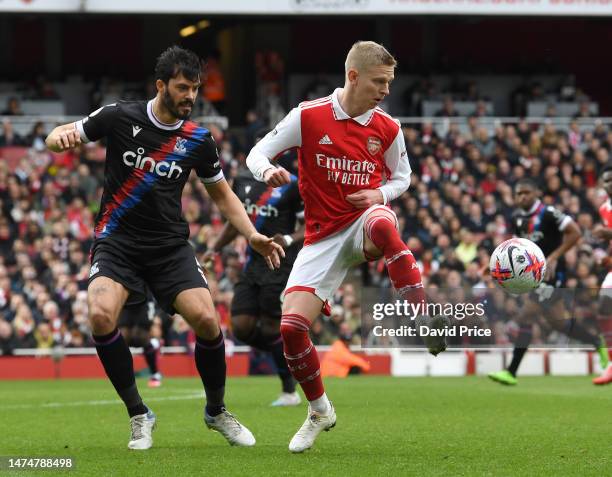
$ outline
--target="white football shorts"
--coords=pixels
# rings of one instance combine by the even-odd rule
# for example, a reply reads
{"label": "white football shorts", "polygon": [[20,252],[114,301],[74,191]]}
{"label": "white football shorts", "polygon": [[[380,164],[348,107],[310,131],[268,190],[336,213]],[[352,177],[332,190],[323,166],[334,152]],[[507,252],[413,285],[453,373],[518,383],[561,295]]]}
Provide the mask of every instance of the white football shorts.
{"label": "white football shorts", "polygon": [[603,297],[607,297],[611,299],[612,299],[612,271],[608,272],[602,284],[600,291],[600,296]]}
{"label": "white football shorts", "polygon": [[299,253],[294,264],[285,288],[284,294],[294,291],[307,291],[313,293],[324,302],[330,299],[342,283],[347,273],[350,268],[367,260],[364,254],[364,236],[363,227],[368,216],[372,211],[381,208],[393,215],[397,228],[398,224],[396,215],[386,206],[376,204],[365,210],[360,217],[344,229],[318,242],[303,247]]}

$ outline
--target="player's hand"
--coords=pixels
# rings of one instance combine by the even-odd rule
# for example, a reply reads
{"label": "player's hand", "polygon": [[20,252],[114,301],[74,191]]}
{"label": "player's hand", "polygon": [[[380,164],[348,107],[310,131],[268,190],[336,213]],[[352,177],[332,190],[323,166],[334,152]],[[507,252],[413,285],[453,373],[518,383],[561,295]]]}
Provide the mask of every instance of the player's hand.
{"label": "player's hand", "polygon": [[610,234],[610,233],[609,229],[602,224],[597,224],[593,229],[592,234],[595,238],[600,239],[604,239],[609,238]]}
{"label": "player's hand", "polygon": [[548,281],[552,280],[555,276],[556,269],[557,265],[557,258],[553,257],[548,257],[546,260],[546,271],[544,279],[544,281]]}
{"label": "player's hand", "polygon": [[266,170],[263,177],[264,181],[267,185],[275,188],[287,184],[291,183],[291,177],[289,172],[285,169],[281,167],[273,167]]}
{"label": "player's hand", "polygon": [[284,235],[276,233],[273,237],[273,241],[283,247],[283,249],[287,249],[288,248],[290,244],[288,244],[286,240]]}
{"label": "player's hand", "polygon": [[362,190],[346,196],[346,200],[351,204],[357,208],[362,209],[366,209],[376,204],[384,204],[384,199],[382,193],[379,189],[370,189],[368,190]]}
{"label": "player's hand", "polygon": [[76,128],[70,128],[61,131],[57,133],[55,139],[54,137],[52,143],[59,152],[71,149],[81,144],[81,140],[79,132]]}
{"label": "player's hand", "polygon": [[202,257],[202,263],[205,270],[209,271],[214,270],[214,266],[216,257],[219,253],[213,250],[208,250],[210,251],[205,252],[203,256]]}
{"label": "player's hand", "polygon": [[274,239],[258,233],[254,233],[249,239],[249,243],[252,248],[264,257],[269,268],[272,270],[276,269],[280,267],[280,259],[285,257],[285,253],[282,246],[275,242]]}

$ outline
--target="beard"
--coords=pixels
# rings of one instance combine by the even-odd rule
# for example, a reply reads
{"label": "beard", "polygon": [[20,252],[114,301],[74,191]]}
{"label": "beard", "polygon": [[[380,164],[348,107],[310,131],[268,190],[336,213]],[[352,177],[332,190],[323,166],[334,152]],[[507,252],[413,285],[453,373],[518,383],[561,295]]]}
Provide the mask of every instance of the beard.
{"label": "beard", "polygon": [[[185,100],[177,104],[172,98],[167,90],[166,90],[162,96],[162,101],[166,109],[176,118],[181,120],[185,120],[189,118],[193,109],[193,104],[190,100]],[[179,109],[180,106],[189,106],[192,108],[190,110],[182,114]]]}

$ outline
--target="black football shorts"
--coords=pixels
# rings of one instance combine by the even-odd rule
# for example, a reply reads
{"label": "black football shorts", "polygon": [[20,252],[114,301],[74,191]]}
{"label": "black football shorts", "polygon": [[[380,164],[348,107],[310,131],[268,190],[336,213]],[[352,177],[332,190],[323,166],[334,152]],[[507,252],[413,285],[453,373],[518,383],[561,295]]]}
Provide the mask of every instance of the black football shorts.
{"label": "black football shorts", "polygon": [[137,246],[120,245],[109,240],[95,241],[92,251],[89,283],[99,276],[105,276],[121,284],[131,292],[126,305],[130,306],[146,301],[148,287],[159,305],[164,311],[171,315],[175,313],[173,305],[177,295],[184,290],[195,288],[209,288],[204,273],[195,256],[195,251],[188,242],[180,244],[145,250]]}
{"label": "black football shorts", "polygon": [[148,301],[141,301],[143,302],[133,304],[125,305],[121,311],[119,317],[118,326],[130,328],[137,327],[148,331],[152,325],[152,321],[150,315],[150,306]]}
{"label": "black football shorts", "polygon": [[242,273],[238,282],[234,288],[234,293],[231,305],[231,312],[233,316],[244,314],[258,317],[262,316],[266,316],[271,318],[280,319],[282,315],[281,307],[282,307],[281,297],[286,285],[290,271],[277,270],[272,271],[265,267],[249,267]]}

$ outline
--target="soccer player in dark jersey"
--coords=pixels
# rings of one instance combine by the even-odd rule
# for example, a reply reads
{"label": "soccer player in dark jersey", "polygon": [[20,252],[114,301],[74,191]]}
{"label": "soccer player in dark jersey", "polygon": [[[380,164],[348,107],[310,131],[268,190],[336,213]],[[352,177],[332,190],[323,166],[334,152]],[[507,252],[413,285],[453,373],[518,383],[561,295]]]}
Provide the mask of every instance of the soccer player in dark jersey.
{"label": "soccer player in dark jersey", "polygon": [[124,306],[119,316],[118,323],[119,328],[128,346],[143,349],[143,356],[149,369],[150,375],[148,382],[148,386],[152,388],[156,388],[161,386],[162,376],[159,370],[159,351],[161,344],[156,338],[151,338],[150,331],[156,311],[155,303],[151,299],[147,299],[138,303]]}
{"label": "soccer player in dark jersey", "polygon": [[524,306],[522,316],[519,320],[519,333],[516,339],[511,363],[507,369],[489,374],[490,379],[503,384],[512,385],[517,383],[516,375],[520,364],[528,348],[532,338],[533,318],[537,316],[543,316],[552,328],[582,342],[591,344],[601,353],[601,338],[587,330],[582,324],[575,322],[569,315],[562,291],[558,289],[565,285],[566,277],[566,263],[564,257],[565,253],[575,246],[581,235],[578,225],[567,215],[552,206],[545,205],[538,198],[539,190],[536,183],[531,178],[525,178],[518,181],[515,186],[515,202],[518,207],[513,216],[513,227],[515,235],[535,242],[542,250],[546,257],[547,267],[544,281],[534,292],[537,299],[527,300]]}
{"label": "soccer player in dark jersey", "polygon": [[95,239],[92,247],[88,297],[89,317],[97,352],[109,378],[128,410],[132,432],[128,447],[132,449],[147,449],[151,447],[156,416],[142,401],[135,383],[132,356],[116,324],[123,304],[143,301],[148,287],[162,309],[171,314],[180,313],[196,333],[195,363],[206,393],[205,422],[208,427],[221,433],[231,445],[250,446],[255,444],[254,436],[225,409],[224,400],[226,370],[224,341],[204,274],[188,241],[188,225],[181,215],[181,193],[193,169],[220,210],[249,241],[250,246],[263,256],[271,268],[279,267],[283,249],[269,238],[256,231],[239,200],[224,179],[215,143],[209,131],[188,120],[200,86],[201,63],[194,53],[175,46],[163,52],[158,59],[155,71],[157,94],[151,101],[120,102],[102,107],[83,120],[57,127],[46,139],[47,147],[57,152],[73,148],[81,142],[95,141],[105,137],[107,142],[104,187],[100,210],[95,223]]}
{"label": "soccer player in dark jersey", "polygon": [[[283,346],[280,334],[281,306],[281,296],[304,238],[304,227],[301,223],[296,231],[296,223],[303,214],[303,204],[298,188],[297,177],[292,174],[290,183],[277,188],[273,188],[255,179],[249,169],[241,169],[233,182],[233,189],[243,204],[258,232],[271,237],[285,249],[285,258],[280,268],[271,273],[266,270],[266,265],[258,254],[253,254],[249,247],[246,265],[235,288],[231,308],[232,333],[241,341],[259,350],[271,353],[282,383],[282,391],[279,397],[273,402],[271,406],[294,406],[300,404],[301,399],[296,390],[296,383],[289,370],[283,352]],[[212,247],[212,253],[219,252],[239,234],[236,228],[227,222],[219,237]]]}

